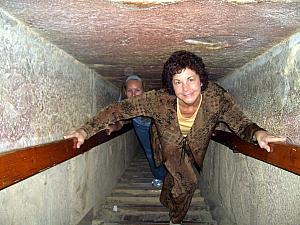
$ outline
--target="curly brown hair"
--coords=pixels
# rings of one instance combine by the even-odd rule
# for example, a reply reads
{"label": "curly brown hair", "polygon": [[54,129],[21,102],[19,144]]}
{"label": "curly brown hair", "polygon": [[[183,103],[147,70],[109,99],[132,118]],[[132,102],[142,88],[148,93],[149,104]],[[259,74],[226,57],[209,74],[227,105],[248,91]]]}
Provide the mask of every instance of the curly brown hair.
{"label": "curly brown hair", "polygon": [[179,51],[177,51],[173,53],[165,63],[163,68],[162,77],[162,84],[163,88],[165,88],[169,94],[174,95],[176,95],[175,94],[172,81],[175,74],[179,74],[183,69],[188,68],[196,72],[197,75],[199,75],[201,83],[202,83],[201,90],[202,91],[203,91],[207,88],[208,82],[208,76],[206,72],[204,62],[203,64],[202,58],[194,54],[194,53],[183,50]]}

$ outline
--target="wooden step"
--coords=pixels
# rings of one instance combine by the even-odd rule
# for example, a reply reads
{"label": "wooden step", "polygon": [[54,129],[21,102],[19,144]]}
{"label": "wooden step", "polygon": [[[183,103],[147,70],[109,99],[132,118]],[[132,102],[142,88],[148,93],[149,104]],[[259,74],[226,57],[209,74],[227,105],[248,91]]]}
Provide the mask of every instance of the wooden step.
{"label": "wooden step", "polygon": [[[106,198],[106,202],[109,203],[117,204],[118,203],[127,204],[131,203],[132,204],[148,204],[159,203],[160,205],[159,197],[147,196],[142,196],[118,195],[111,195]],[[194,196],[191,204],[200,204],[205,201],[204,200],[203,197],[199,196]]]}
{"label": "wooden step", "polygon": [[[148,193],[150,194],[154,192],[160,194],[161,190],[161,189],[156,188],[151,185],[149,185],[149,187],[141,189],[138,187],[120,187],[115,187],[112,191],[111,193],[122,193],[122,192],[134,194],[143,193]],[[201,192],[200,189],[196,189],[194,193],[194,196],[201,196]]]}
{"label": "wooden step", "polygon": [[130,182],[137,183],[151,183],[153,179],[153,176],[145,177],[146,176],[141,177],[133,176],[128,176],[126,175],[122,177],[119,180],[119,182],[123,183],[122,182],[126,183]]}
{"label": "wooden step", "polygon": [[[131,225],[169,225],[169,210],[160,203],[159,198],[161,190],[152,186],[151,183],[153,177],[149,168],[148,162],[143,154],[139,154],[134,159],[126,170],[116,186],[112,191],[110,195],[106,197],[106,203],[100,207],[99,211],[94,215],[93,225],[120,225],[124,224]],[[209,209],[204,200],[199,189],[197,189],[194,194],[189,210],[183,222],[184,225],[217,225],[216,221],[214,221],[209,210]]]}
{"label": "wooden step", "polygon": [[[120,221],[143,222],[155,222],[168,221],[169,219],[169,213],[167,209],[163,210],[163,208],[160,209],[162,210],[157,210],[157,208],[153,207],[149,207],[145,210],[141,210],[141,208],[137,207],[135,208],[116,208],[115,211],[110,209],[103,209],[101,210],[101,214],[99,214],[99,220],[101,217],[101,220],[109,222],[116,221]],[[185,221],[209,222],[213,221],[211,215],[209,211],[205,209],[201,210],[202,209],[198,210],[189,210],[186,216],[185,217]]]}
{"label": "wooden step", "polygon": [[[112,190],[111,195],[112,196],[119,194],[122,194],[127,195],[125,194],[131,195],[140,196],[138,195],[145,196],[160,196],[161,190],[152,186],[153,185],[149,185],[149,187],[141,189],[140,187],[117,187]],[[201,196],[201,193],[199,189],[196,189],[194,193],[194,196]]]}
{"label": "wooden step", "polygon": [[117,193],[131,194],[134,195],[148,195],[153,196],[151,195],[159,196],[161,192],[161,190],[157,188],[152,187],[152,185],[147,188],[144,188],[142,189],[138,187],[130,188],[125,187],[122,188],[118,187],[114,188],[111,194],[112,196]]}

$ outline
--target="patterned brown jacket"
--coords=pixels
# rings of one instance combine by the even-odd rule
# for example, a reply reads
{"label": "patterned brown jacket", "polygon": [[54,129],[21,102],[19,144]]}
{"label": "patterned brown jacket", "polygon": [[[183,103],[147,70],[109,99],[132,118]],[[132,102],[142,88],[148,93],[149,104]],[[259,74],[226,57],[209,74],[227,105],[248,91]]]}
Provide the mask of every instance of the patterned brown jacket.
{"label": "patterned brown jacket", "polygon": [[[245,140],[251,142],[255,132],[262,129],[246,117],[235,102],[230,94],[224,89],[213,82],[209,82],[207,89],[202,92],[202,103],[199,110],[192,127],[186,138],[184,138],[180,130],[176,110],[176,96],[170,95],[161,90],[155,90],[146,92],[139,96],[121,101],[121,102],[112,104],[99,111],[97,115],[90,120],[82,127],[88,135],[87,139],[101,130],[106,129],[108,125],[120,120],[124,120],[133,118],[137,116],[145,116],[153,118],[154,125],[157,129],[157,134],[159,141],[153,145],[160,146],[154,148],[154,154],[157,165],[170,161],[178,161],[178,157],[187,153],[201,168],[211,135],[217,124],[222,122],[226,124],[230,130]],[[188,145],[188,151],[185,149]]]}

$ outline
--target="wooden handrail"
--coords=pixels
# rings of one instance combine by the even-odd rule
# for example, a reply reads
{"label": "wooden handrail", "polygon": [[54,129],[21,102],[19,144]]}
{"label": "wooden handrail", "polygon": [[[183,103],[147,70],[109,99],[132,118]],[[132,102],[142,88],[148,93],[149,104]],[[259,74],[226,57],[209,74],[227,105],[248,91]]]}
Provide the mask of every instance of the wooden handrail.
{"label": "wooden handrail", "polygon": [[212,136],[212,140],[213,140],[221,144],[226,146],[234,151],[254,158],[288,171],[296,174],[300,176],[300,146],[282,143],[270,143],[269,145],[271,148],[271,152],[267,152],[266,150],[262,149],[257,145],[252,144],[244,141],[234,134],[232,133],[219,130],[215,130]]}
{"label": "wooden handrail", "polygon": [[[80,149],[76,149],[76,139],[71,139],[61,140],[45,144],[0,153],[0,190],[54,166],[83,153],[113,138],[126,132],[132,128],[130,124],[126,124],[120,131],[115,132],[108,136],[105,131],[102,131],[93,136],[82,145]],[[270,144],[272,152],[269,153],[259,147],[259,146],[251,144],[242,140],[232,133],[216,130],[212,136],[212,140],[220,143],[235,151],[257,159],[294,173],[300,175],[300,146],[277,143]]]}
{"label": "wooden handrail", "polygon": [[13,150],[8,152],[0,153],[0,190],[36,174],[83,153],[91,149],[96,146],[108,141],[126,132],[131,128],[131,124],[126,124],[120,131],[114,132],[110,135],[107,135],[105,131],[102,131],[93,136],[89,139],[85,141],[83,145],[77,150],[76,145],[77,139],[67,139],[25,148]]}

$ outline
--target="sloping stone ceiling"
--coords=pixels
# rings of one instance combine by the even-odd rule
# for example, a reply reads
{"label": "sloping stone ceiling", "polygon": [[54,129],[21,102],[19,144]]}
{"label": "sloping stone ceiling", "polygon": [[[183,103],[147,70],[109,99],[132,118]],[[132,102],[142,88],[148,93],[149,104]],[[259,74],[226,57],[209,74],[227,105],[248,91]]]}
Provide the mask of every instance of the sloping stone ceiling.
{"label": "sloping stone ceiling", "polygon": [[149,88],[160,88],[160,77],[163,63],[173,51],[183,49],[190,50],[203,57],[205,63],[211,79],[216,80],[225,76],[299,30],[300,26],[300,1],[275,1],[271,2],[250,0],[207,1],[195,0],[186,1],[172,0],[71,0],[62,0],[58,1],[44,0],[37,1],[29,0],[0,0],[1,8],[20,20],[57,46],[83,63],[94,69],[108,80],[119,86],[126,76],[133,73],[138,74],[144,78]]}

